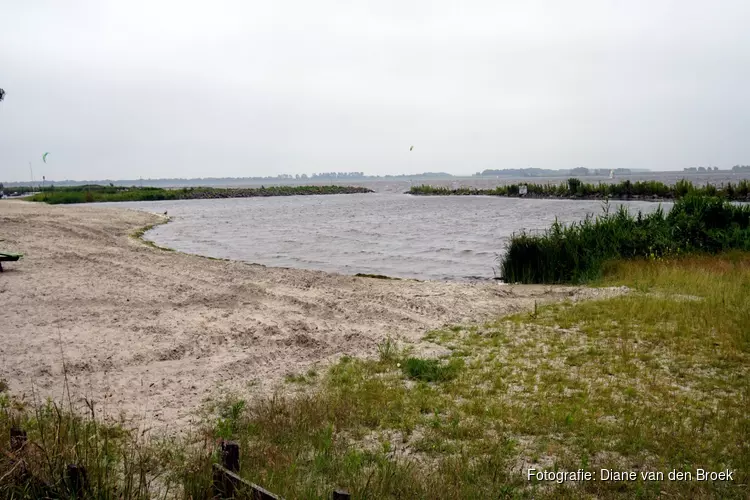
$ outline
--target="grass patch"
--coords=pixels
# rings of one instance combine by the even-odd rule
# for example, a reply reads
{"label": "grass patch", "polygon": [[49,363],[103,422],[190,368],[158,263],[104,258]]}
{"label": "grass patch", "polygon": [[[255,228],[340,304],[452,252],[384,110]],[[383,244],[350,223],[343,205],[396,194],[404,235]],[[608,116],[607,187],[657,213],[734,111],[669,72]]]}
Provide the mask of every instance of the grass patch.
{"label": "grass patch", "polygon": [[443,382],[455,379],[460,369],[463,368],[463,360],[459,359],[453,359],[447,363],[443,363],[439,360],[435,359],[407,358],[404,362],[402,368],[405,374],[411,379],[426,382]]}
{"label": "grass patch", "polygon": [[[151,493],[177,488],[183,483],[173,465],[184,464],[182,451],[173,451],[166,440],[158,442],[145,438],[141,432],[126,430],[122,423],[104,423],[73,409],[71,405],[60,406],[50,401],[29,409],[6,394],[0,394],[0,431],[3,437],[0,446],[0,498],[75,498],[75,492],[64,478],[69,464],[85,467],[89,490],[96,498],[148,498]],[[11,427],[21,427],[27,432],[28,442],[19,450],[10,450],[7,440]]]}
{"label": "grass patch", "polygon": [[285,377],[285,382],[291,384],[311,384],[315,382],[317,378],[318,374],[316,370],[310,368],[306,373],[294,374],[287,374]]}
{"label": "grass patch", "polygon": [[391,362],[396,359],[399,355],[399,349],[396,342],[390,337],[387,337],[385,340],[377,345],[377,349],[380,361],[383,363],[387,363]]}

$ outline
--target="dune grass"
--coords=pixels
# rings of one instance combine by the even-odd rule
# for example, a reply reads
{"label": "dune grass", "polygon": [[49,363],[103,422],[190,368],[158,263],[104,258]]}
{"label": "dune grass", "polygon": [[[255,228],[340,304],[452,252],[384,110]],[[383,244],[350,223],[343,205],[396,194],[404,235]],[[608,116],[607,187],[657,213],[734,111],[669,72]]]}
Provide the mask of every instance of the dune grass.
{"label": "dune grass", "polygon": [[667,256],[689,253],[714,253],[733,249],[750,250],[750,206],[734,204],[720,198],[694,195],[689,195],[677,201],[667,215],[661,207],[651,214],[632,214],[623,206],[611,214],[607,205],[602,215],[595,218],[590,216],[581,222],[564,225],[556,221],[550,229],[542,234],[531,235],[526,233],[513,234],[501,262],[501,273],[505,282],[538,283],[578,283],[588,281],[599,276],[606,261],[615,259],[644,258],[657,259]]}
{"label": "dune grass", "polygon": [[[747,416],[750,307],[750,256],[744,252],[719,256],[683,257],[665,261],[635,261],[609,266],[600,284],[628,284],[636,289],[631,295],[602,301],[540,307],[536,315],[520,314],[478,327],[455,327],[430,333],[427,338],[451,351],[442,360],[423,360],[384,345],[373,360],[344,359],[328,372],[317,387],[294,396],[279,397],[235,415],[232,437],[243,440],[249,478],[293,498],[322,497],[333,486],[345,486],[359,498],[495,498],[499,496],[545,498],[617,497],[744,498],[750,461],[746,436],[750,423]],[[561,485],[526,481],[526,468],[554,470],[601,469],[656,471],[734,470],[733,482],[611,481]],[[433,376],[435,370],[452,366],[450,378]]]}
{"label": "dune grass", "polygon": [[50,204],[62,204],[104,202],[145,201],[200,199],[256,197],[279,196],[337,194],[368,193],[373,191],[366,188],[347,186],[275,186],[255,188],[221,188],[195,187],[175,189],[167,189],[151,187],[136,187],[85,185],[86,186],[48,187],[27,198],[30,201],[44,202]]}
{"label": "dune grass", "polygon": [[[130,429],[118,423],[105,423],[93,417],[93,402],[89,408],[75,408],[71,400],[61,403],[50,401],[27,406],[5,393],[0,393],[0,433],[3,437],[0,443],[0,498],[76,498],[76,490],[66,473],[69,463],[85,467],[88,489],[97,498],[122,498],[133,499],[148,498],[171,480],[173,487],[177,485],[175,456],[164,441],[158,443],[142,438],[141,429]],[[21,450],[11,450],[7,440],[11,427],[25,429],[28,440]],[[169,486],[162,491],[168,494]]]}
{"label": "dune grass", "polygon": [[550,183],[544,184],[526,183],[502,185],[491,189],[482,189],[467,187],[452,189],[427,185],[412,186],[407,193],[415,195],[477,195],[519,197],[519,186],[527,186],[527,197],[548,198],[595,199],[649,199],[670,200],[682,198],[690,194],[702,196],[716,196],[724,199],[738,201],[750,201],[750,180],[741,180],[734,184],[730,182],[717,186],[709,184],[696,186],[690,181],[683,179],[673,185],[669,185],[658,181],[635,181],[625,180],[618,183],[585,183],[576,178],[571,178],[564,182],[556,184]]}
{"label": "dune grass", "polygon": [[[390,339],[380,344],[370,359],[345,358],[323,370],[291,375],[275,396],[247,399],[239,393],[207,405],[203,424],[180,439],[151,438],[123,423],[101,423],[75,404],[23,407],[6,393],[0,396],[0,435],[6,436],[12,423],[29,431],[29,444],[23,452],[28,468],[50,485],[62,485],[64,463],[86,464],[95,498],[143,498],[147,497],[210,498],[210,464],[217,460],[215,445],[219,439],[235,439],[241,444],[241,475],[287,498],[329,498],[333,487],[346,488],[357,498],[746,498],[750,467],[750,383],[750,252],[617,261],[606,265],[597,285],[627,285],[633,290],[627,295],[600,301],[548,305],[483,325],[447,327],[427,334],[425,341],[442,347],[446,354],[434,359],[416,356],[410,345]],[[552,471],[585,469],[598,474],[603,467],[620,471],[733,471],[733,481],[634,481],[542,482],[527,479],[528,468]],[[35,498],[33,485],[23,478],[5,453],[0,453],[0,498]]]}

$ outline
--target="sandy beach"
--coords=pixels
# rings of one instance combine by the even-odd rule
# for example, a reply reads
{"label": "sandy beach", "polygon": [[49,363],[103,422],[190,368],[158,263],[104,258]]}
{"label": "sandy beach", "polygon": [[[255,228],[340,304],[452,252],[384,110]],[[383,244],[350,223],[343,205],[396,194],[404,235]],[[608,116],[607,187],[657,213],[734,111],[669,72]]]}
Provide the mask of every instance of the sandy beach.
{"label": "sandy beach", "polygon": [[510,286],[494,282],[464,283],[381,280],[224,261],[156,249],[131,236],[138,228],[165,221],[162,216],[131,210],[94,206],[53,206],[8,200],[0,201],[0,249],[26,254],[21,261],[7,264],[0,278],[0,379],[5,379],[13,393],[30,401],[64,397],[64,365],[74,402],[94,401],[98,411],[144,417],[155,425],[177,428],[190,422],[203,402],[228,390],[250,396],[277,389],[284,376],[326,364],[342,355],[375,356],[377,343],[390,336],[415,345],[415,351],[429,354],[431,346],[420,340],[427,331],[448,324],[481,322],[533,307],[535,301],[587,298],[618,292],[569,287]]}

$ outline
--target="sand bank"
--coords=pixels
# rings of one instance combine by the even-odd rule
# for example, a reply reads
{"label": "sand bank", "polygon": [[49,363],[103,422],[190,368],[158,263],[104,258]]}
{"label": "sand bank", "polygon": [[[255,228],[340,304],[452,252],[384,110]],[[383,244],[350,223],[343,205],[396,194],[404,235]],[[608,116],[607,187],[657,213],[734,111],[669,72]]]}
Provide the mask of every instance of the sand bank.
{"label": "sand bank", "polygon": [[417,344],[426,331],[448,324],[478,322],[532,307],[534,302],[588,297],[617,292],[568,287],[510,286],[494,283],[461,283],[382,280],[215,260],[152,248],[129,235],[141,227],[164,220],[160,216],[131,210],[90,206],[53,206],[6,200],[0,202],[0,249],[25,253],[25,259],[8,265],[0,277],[0,379],[5,379],[15,394],[31,399],[32,386],[37,397],[62,398],[64,359],[73,398],[92,400],[109,415],[124,413],[144,417],[158,426],[178,427],[187,424],[201,403],[224,390],[255,394],[272,390],[287,375],[329,362],[341,355],[374,356],[377,343],[389,335]]}

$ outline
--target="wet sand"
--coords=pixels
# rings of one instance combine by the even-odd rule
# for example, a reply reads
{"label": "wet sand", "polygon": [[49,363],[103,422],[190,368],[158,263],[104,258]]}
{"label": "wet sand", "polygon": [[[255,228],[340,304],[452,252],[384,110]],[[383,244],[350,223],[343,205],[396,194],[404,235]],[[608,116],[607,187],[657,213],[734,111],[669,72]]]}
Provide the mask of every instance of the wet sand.
{"label": "wet sand", "polygon": [[0,203],[0,250],[25,253],[23,260],[7,264],[0,278],[0,378],[8,383],[12,392],[28,401],[63,398],[66,371],[73,402],[91,401],[108,416],[127,415],[146,419],[157,427],[179,428],[189,423],[203,402],[228,390],[250,397],[277,389],[284,376],[327,364],[342,355],[375,356],[377,343],[390,336],[416,344],[417,351],[429,351],[430,346],[419,341],[427,331],[447,324],[481,322],[533,307],[535,302],[596,297],[620,292],[572,287],[510,286],[495,282],[465,283],[361,278],[313,271],[273,268],[159,250],[130,235],[144,226],[165,221],[163,216],[130,210],[95,206],[53,206],[3,199]]}

